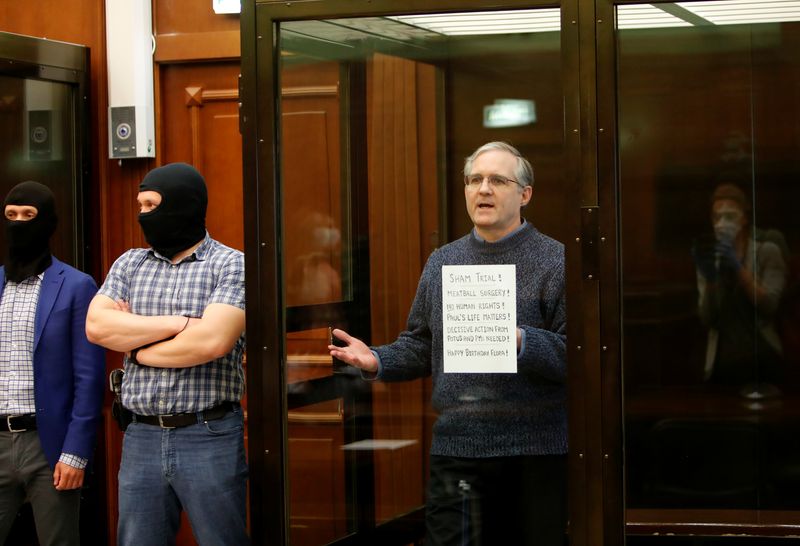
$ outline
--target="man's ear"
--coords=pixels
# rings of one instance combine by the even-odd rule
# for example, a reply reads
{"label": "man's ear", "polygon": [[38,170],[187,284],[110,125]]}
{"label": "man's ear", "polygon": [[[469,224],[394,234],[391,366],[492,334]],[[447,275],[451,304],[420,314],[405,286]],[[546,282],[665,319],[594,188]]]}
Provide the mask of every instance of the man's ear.
{"label": "man's ear", "polygon": [[527,186],[522,188],[521,207],[528,205],[532,197],[532,186]]}

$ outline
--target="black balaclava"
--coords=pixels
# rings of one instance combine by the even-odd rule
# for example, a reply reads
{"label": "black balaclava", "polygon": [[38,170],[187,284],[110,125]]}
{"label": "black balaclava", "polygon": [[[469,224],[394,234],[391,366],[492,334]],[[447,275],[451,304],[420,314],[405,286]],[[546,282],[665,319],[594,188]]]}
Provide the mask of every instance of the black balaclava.
{"label": "black balaclava", "polygon": [[15,282],[20,282],[47,269],[52,262],[49,240],[55,230],[57,223],[54,195],[48,187],[40,183],[32,181],[25,181],[13,187],[5,199],[3,210],[8,205],[23,205],[32,206],[37,209],[37,215],[34,219],[26,221],[5,219],[7,250],[4,264],[6,278]]}
{"label": "black balaclava", "polygon": [[202,175],[190,165],[183,163],[173,163],[151,170],[143,179],[139,186],[139,191],[155,191],[161,195],[161,203],[152,211],[139,214],[138,218],[146,240],[154,250],[163,256],[170,259],[178,253],[191,247],[205,238],[205,219],[207,207],[207,189]]}

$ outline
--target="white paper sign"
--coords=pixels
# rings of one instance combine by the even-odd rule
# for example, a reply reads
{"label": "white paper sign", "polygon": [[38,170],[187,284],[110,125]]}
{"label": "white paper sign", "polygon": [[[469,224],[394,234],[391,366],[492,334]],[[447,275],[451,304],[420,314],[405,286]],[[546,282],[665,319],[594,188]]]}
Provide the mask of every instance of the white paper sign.
{"label": "white paper sign", "polygon": [[515,264],[505,265],[442,266],[444,373],[517,373],[516,328],[516,279]]}

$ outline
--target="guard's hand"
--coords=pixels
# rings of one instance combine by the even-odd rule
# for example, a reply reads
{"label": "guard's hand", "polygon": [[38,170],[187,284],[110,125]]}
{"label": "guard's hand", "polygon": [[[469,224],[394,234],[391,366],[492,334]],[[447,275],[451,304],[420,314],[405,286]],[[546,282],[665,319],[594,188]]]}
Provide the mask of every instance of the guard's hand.
{"label": "guard's hand", "polygon": [[360,340],[351,336],[344,331],[339,329],[333,329],[332,335],[346,344],[343,348],[335,345],[327,345],[331,356],[340,360],[348,364],[361,369],[370,373],[377,373],[378,365],[377,359],[367,345]]}
{"label": "guard's hand", "polygon": [[131,310],[128,302],[125,301],[120,299],[115,301],[115,309],[122,312],[131,313]]}
{"label": "guard's hand", "polygon": [[53,475],[55,488],[61,491],[75,489],[82,487],[84,478],[84,470],[76,468],[61,462],[57,462]]}
{"label": "guard's hand", "polygon": [[716,255],[719,256],[719,263],[720,269],[722,269],[734,272],[738,272],[742,266],[736,253],[734,245],[732,241],[718,241],[715,248]]}

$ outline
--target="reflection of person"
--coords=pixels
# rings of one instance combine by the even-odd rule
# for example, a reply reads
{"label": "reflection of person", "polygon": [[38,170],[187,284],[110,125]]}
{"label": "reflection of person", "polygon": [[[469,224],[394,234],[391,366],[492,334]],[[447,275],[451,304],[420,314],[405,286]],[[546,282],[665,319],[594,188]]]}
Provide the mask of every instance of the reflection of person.
{"label": "reflection of person", "polygon": [[150,249],[131,249],[118,258],[90,307],[86,328],[91,339],[110,349],[127,353],[121,396],[124,407],[133,412],[133,422],[126,428],[119,479],[119,543],[123,545],[173,544],[180,522],[180,511],[185,508],[199,544],[247,544],[245,496],[247,468],[244,455],[242,410],[238,403],[243,394],[244,266],[242,253],[211,239],[205,229],[207,191],[203,177],[191,166],[179,163],[152,169],[141,182],[137,198],[140,208],[139,221]]}
{"label": "reflection of person", "polygon": [[745,194],[739,187],[727,183],[719,185],[713,193],[711,212],[714,233],[713,237],[697,239],[693,249],[697,272],[700,316],[709,329],[705,365],[705,378],[711,382],[727,384],[739,384],[762,380],[773,381],[779,379],[781,344],[774,326],[774,318],[786,280],[786,266],[779,243],[783,238],[778,232],[754,230],[751,221],[750,203]]}
{"label": "reflection of person", "polygon": [[54,196],[48,187],[29,180],[15,186],[7,196],[4,206],[7,249],[4,266],[0,270],[0,425],[0,543],[4,542],[21,504],[28,498],[31,502],[40,544],[79,544],[79,516],[80,494],[86,467],[92,455],[103,399],[105,368],[104,351],[87,340],[84,330],[87,308],[97,289],[92,278],[59,261],[50,254],[49,240],[57,225]]}
{"label": "reflection of person", "polygon": [[287,298],[290,305],[309,305],[335,302],[340,300],[342,291],[340,275],[331,262],[332,255],[339,250],[340,232],[333,224],[333,220],[327,215],[312,211],[309,215],[304,215],[311,227],[308,243],[310,247],[309,252],[299,256],[291,266],[287,280]]}
{"label": "reflection of person", "polygon": [[[439,414],[433,429],[427,508],[427,545],[489,544],[535,544],[541,546],[562,545],[566,523],[566,457],[567,447],[564,270],[564,250],[561,244],[545,236],[521,218],[521,208],[531,200],[533,177],[531,166],[516,149],[502,142],[491,142],[477,149],[465,162],[465,200],[475,229],[468,235],[433,252],[423,270],[406,329],[394,343],[372,349],[339,329],[333,334],[346,343],[345,347],[329,346],[331,355],[361,369],[363,375],[386,381],[408,380],[431,374],[433,378],[433,405]],[[517,322],[518,374],[481,374],[443,373],[442,265],[515,264],[517,279]]]}

